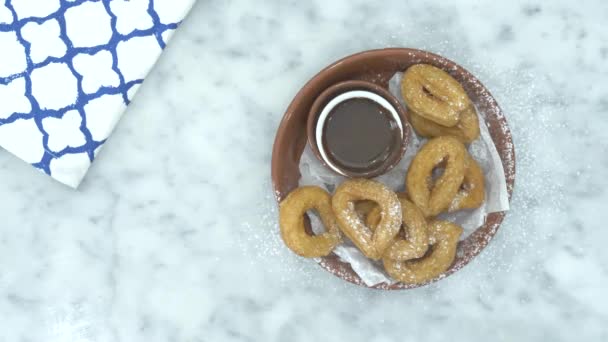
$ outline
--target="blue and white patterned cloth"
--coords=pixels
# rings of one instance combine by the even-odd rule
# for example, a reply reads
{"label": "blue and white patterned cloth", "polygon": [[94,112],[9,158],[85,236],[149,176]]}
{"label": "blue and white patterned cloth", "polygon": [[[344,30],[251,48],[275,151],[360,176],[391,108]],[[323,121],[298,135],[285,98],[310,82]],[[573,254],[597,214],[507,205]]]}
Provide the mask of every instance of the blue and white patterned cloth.
{"label": "blue and white patterned cloth", "polygon": [[77,187],[97,154],[145,77],[159,56],[176,28],[196,0],[0,0],[0,146],[16,155],[57,180],[72,187]]}

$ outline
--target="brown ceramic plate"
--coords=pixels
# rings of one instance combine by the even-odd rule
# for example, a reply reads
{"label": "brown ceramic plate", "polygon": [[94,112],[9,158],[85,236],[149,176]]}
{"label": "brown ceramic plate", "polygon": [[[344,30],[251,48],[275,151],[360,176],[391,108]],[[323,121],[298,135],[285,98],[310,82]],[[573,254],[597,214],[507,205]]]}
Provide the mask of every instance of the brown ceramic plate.
{"label": "brown ceramic plate", "polygon": [[[403,71],[413,64],[426,63],[441,68],[457,79],[463,86],[485,120],[502,161],[507,183],[509,197],[512,193],[515,177],[515,159],[513,141],[504,114],[491,94],[471,73],[455,63],[441,56],[424,51],[404,48],[392,48],[388,49],[366,51],[342,59],[324,69],[311,79],[297,94],[287,109],[276,134],[272,157],[272,182],[278,203],[292,190],[297,187],[300,176],[299,162],[307,141],[307,117],[314,100],[323,90],[336,83],[348,80],[359,80],[370,81],[388,89],[388,81],[396,72]],[[485,248],[497,231],[505,216],[504,212],[488,214],[485,223],[458,245],[458,253],[454,263],[445,273],[431,282],[435,281],[456,272],[468,263]],[[352,269],[349,264],[341,262],[334,254],[321,259],[320,265],[330,272],[343,279],[358,285],[367,286]],[[426,284],[415,285],[398,283],[391,285],[383,283],[373,287],[380,289],[406,289],[421,286]]]}

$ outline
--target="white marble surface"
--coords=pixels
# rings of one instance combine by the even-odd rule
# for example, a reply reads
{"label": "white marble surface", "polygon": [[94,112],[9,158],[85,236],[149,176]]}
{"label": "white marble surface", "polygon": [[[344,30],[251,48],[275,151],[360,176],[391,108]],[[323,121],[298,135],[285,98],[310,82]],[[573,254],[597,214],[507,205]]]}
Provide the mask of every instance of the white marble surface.
{"label": "white marble surface", "polygon": [[[1,209],[0,242],[0,341],[340,341],[443,341],[448,339],[475,341],[604,341],[608,339],[608,248],[606,173],[608,165],[608,32],[605,25],[608,4],[603,1],[488,2],[466,1],[389,1],[381,8],[369,1],[236,1],[200,0],[145,84],[78,192],[66,188],[0,150]],[[317,70],[336,59],[361,50],[388,46],[408,46],[428,49],[451,58],[475,73],[492,91],[508,115],[516,144],[518,176],[512,208],[495,240],[477,259],[457,274],[426,288],[392,293],[369,290],[349,285],[287,251],[279,241],[269,182],[270,153],[276,127],[292,96]]]}

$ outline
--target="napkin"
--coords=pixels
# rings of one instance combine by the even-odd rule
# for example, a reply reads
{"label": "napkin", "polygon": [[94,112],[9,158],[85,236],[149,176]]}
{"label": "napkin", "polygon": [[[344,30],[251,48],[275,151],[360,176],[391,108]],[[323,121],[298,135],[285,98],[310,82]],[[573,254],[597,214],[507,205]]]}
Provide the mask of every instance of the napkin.
{"label": "napkin", "polygon": [[83,178],[94,159],[174,32],[193,4],[195,0],[104,0],[98,1],[76,0],[0,0],[0,146],[64,184],[76,188]]}

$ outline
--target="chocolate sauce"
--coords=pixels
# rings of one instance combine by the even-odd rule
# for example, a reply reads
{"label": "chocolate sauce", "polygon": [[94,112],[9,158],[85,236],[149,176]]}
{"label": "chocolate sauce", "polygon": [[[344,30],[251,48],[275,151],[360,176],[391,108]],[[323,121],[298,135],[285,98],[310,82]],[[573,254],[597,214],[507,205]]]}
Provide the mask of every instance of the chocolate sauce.
{"label": "chocolate sauce", "polygon": [[339,104],[331,110],[323,128],[323,143],[329,157],[338,167],[358,172],[375,169],[381,165],[394,153],[400,149],[401,133],[399,128],[389,110],[372,100],[365,98],[352,98]]}

